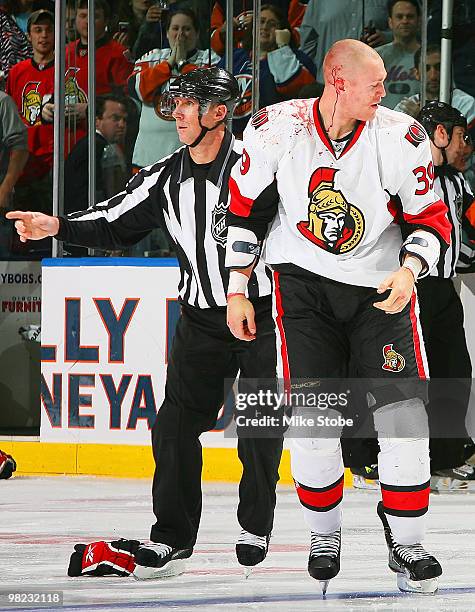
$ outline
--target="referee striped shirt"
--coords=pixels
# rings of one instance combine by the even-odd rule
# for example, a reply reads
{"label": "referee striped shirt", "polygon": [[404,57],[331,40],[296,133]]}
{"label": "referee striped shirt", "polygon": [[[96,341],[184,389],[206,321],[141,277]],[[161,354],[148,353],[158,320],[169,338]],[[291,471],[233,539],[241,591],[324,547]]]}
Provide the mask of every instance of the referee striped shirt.
{"label": "referee striped shirt", "polygon": [[[177,254],[181,275],[178,291],[180,302],[199,308],[213,308],[225,306],[229,272],[224,266],[227,230],[225,220],[230,200],[228,182],[231,169],[242,154],[242,142],[236,140],[227,130],[216,159],[208,166],[195,166],[186,147],[182,147],[169,156],[143,169],[130,180],[124,191],[84,211],[76,212],[60,219],[60,229],[56,238],[74,244],[114,249],[132,246],[154,229],[160,227],[165,231]],[[251,299],[271,294],[271,274],[260,261],[252,273],[248,286],[248,294]]]}
{"label": "referee striped shirt", "polygon": [[469,186],[462,174],[449,165],[445,164],[444,165],[435,167],[435,175],[434,190],[437,194],[447,206],[448,210],[448,218],[452,225],[450,245],[446,251],[445,256],[441,257],[437,265],[432,271],[430,275],[441,278],[450,278],[455,276],[455,270],[458,263],[462,242],[462,215],[474,199]]}

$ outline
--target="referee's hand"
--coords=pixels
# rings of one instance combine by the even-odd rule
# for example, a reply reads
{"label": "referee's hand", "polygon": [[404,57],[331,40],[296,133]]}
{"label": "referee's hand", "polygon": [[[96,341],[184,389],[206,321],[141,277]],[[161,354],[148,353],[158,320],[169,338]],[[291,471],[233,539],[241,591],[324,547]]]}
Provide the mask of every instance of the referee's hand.
{"label": "referee's hand", "polygon": [[59,219],[55,217],[38,212],[11,211],[6,214],[6,219],[15,220],[15,227],[22,243],[28,240],[39,240],[49,236],[55,236],[59,230]]}
{"label": "referee's hand", "polygon": [[255,313],[253,305],[244,295],[238,294],[228,297],[227,316],[227,323],[230,330],[233,335],[240,340],[249,341],[254,340],[256,336]]}

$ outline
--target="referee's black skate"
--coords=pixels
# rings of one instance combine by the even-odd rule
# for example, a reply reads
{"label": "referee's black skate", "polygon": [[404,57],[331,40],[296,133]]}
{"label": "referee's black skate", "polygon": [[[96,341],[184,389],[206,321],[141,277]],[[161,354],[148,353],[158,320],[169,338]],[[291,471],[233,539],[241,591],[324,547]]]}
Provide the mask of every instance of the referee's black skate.
{"label": "referee's black skate", "polygon": [[193,548],[183,549],[178,549],[162,543],[152,543],[140,546],[138,550],[135,554],[135,568],[132,576],[138,580],[142,580],[173,577],[182,574],[185,570],[185,559],[189,558],[193,552]]}
{"label": "referee's black skate", "polygon": [[264,536],[257,536],[243,529],[240,534],[237,540],[235,549],[237,558],[240,565],[244,566],[244,571],[246,578],[249,577],[253,567],[263,561],[267,555],[271,534]]}
{"label": "referee's black skate", "polygon": [[334,578],[340,571],[341,530],[341,529],[329,534],[319,534],[315,532],[311,531],[311,544],[308,565],[308,571],[311,577],[319,581],[321,586],[323,595],[325,596],[330,579]]}
{"label": "referee's black skate", "polygon": [[404,592],[410,592],[426,594],[432,594],[436,592],[438,588],[438,578],[442,573],[442,569],[436,558],[428,553],[420,544],[402,545],[395,542],[381,502],[379,502],[377,509],[378,514],[383,524],[385,537],[389,552],[389,567],[393,572],[397,573],[397,585],[400,590]]}

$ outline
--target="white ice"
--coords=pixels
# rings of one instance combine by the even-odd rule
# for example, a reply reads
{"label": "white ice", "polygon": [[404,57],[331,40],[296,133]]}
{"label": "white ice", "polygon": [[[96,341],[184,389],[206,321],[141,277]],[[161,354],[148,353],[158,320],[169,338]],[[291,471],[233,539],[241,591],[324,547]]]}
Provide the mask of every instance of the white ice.
{"label": "white ice", "polygon": [[237,485],[205,484],[203,515],[198,542],[185,574],[171,579],[139,582],[131,578],[70,578],[66,575],[69,557],[75,543],[122,537],[146,540],[152,521],[150,483],[146,480],[126,480],[85,477],[17,477],[0,484],[0,611],[5,609],[5,594],[16,589],[58,589],[64,591],[64,610],[99,611],[172,609],[177,610],[269,610],[281,612],[306,610],[411,611],[416,610],[475,611],[475,495],[468,493],[432,495],[426,548],[438,557],[444,569],[438,594],[429,596],[401,594],[396,587],[395,575],[387,568],[387,554],[382,531],[375,510],[379,494],[373,491],[345,490],[341,573],[330,583],[326,600],[322,599],[318,584],[308,576],[306,569],[309,536],[302,519],[294,491],[289,487],[279,487],[274,533],[268,557],[246,581],[234,555],[234,543],[238,530],[235,514]]}

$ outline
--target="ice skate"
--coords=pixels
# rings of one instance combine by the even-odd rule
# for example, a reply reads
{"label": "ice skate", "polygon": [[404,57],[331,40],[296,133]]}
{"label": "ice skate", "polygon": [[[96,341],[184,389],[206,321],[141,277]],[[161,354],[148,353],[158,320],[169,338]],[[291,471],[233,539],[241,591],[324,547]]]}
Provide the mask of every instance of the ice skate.
{"label": "ice skate", "polygon": [[311,577],[319,581],[322,589],[322,594],[325,596],[330,579],[334,578],[340,572],[341,529],[329,534],[319,534],[315,532],[311,532],[311,544],[308,565],[308,571]]}
{"label": "ice skate", "polygon": [[240,534],[237,540],[235,549],[237,558],[240,565],[244,566],[244,573],[246,578],[248,578],[252,571],[252,567],[262,562],[265,558],[267,554],[271,534],[264,536],[257,536],[243,529]]}
{"label": "ice skate", "polygon": [[395,542],[381,502],[379,501],[377,511],[379,516],[383,524],[386,541],[389,552],[389,567],[393,572],[397,573],[397,585],[400,590],[404,592],[410,592],[426,594],[432,594],[436,592],[438,588],[438,578],[442,573],[442,569],[438,561],[423,548],[421,544],[402,545]]}
{"label": "ice skate", "polygon": [[178,549],[162,543],[151,543],[146,545],[142,545],[135,554],[135,560],[136,566],[133,573],[134,578],[141,580],[164,578],[176,576],[182,574],[185,570],[185,560],[191,556],[193,549]]}
{"label": "ice skate", "polygon": [[475,491],[475,468],[468,463],[454,468],[436,471],[431,477],[430,484],[432,492],[454,492]]}
{"label": "ice skate", "polygon": [[353,467],[352,466],[351,471],[353,478],[353,487],[358,489],[371,490],[379,490],[379,483],[378,464],[372,464],[372,465],[359,468]]}

